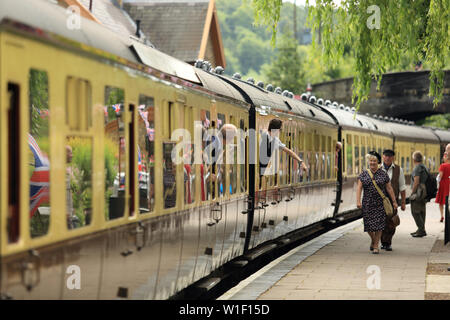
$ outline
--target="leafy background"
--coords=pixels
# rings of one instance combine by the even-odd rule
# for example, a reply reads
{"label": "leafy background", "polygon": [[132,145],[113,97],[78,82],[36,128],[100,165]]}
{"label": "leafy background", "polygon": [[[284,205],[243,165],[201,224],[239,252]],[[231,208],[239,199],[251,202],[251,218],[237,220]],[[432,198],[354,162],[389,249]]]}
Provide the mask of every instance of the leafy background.
{"label": "leafy background", "polygon": [[[296,28],[294,28],[294,4],[290,2],[283,2],[281,7],[278,24],[276,28],[276,38],[273,37],[272,26],[258,26],[254,22],[259,10],[267,10],[276,15],[275,1],[254,1],[253,6],[262,3],[266,8],[253,7],[250,0],[216,0],[217,8],[227,64],[225,74],[232,75],[237,72],[246,80],[251,77],[257,82],[262,80],[266,85],[270,83],[299,95],[305,91],[308,83],[317,83],[340,78],[360,76],[355,71],[357,67],[355,56],[352,52],[358,43],[355,39],[340,29],[336,36],[346,38],[335,52],[325,52],[326,48],[333,47],[325,43],[337,40],[329,37],[332,30],[321,30],[312,20],[317,18],[314,14],[308,17],[308,9],[303,5],[297,5],[295,14]],[[418,55],[405,50],[394,58],[388,57],[392,63],[382,72],[414,71]],[[419,123],[449,128],[449,120],[447,115],[436,115]],[[325,11],[323,18],[334,22],[336,18],[332,11]],[[446,70],[450,68],[450,59],[446,59],[444,62]],[[430,69],[428,62],[423,61],[423,69]],[[310,29],[314,25],[316,29],[314,35]],[[310,39],[315,36],[315,41],[313,46]],[[331,23],[322,25],[334,27]],[[390,16],[384,19],[395,19]],[[408,28],[407,20],[404,27]]]}

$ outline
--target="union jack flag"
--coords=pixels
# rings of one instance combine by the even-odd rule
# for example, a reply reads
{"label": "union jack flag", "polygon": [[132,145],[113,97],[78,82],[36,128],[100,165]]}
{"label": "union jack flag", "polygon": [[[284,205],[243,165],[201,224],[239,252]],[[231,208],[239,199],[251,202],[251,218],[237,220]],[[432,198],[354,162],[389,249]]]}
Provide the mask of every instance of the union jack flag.
{"label": "union jack flag", "polygon": [[121,105],[120,104],[116,104],[112,106],[113,110],[117,113],[119,113],[121,109]]}
{"label": "union jack flag", "polygon": [[142,165],[141,152],[139,146],[138,147],[138,171],[141,172],[142,170]]}
{"label": "union jack flag", "polygon": [[28,133],[28,143],[31,150],[34,156],[35,162],[35,168],[32,175],[30,179],[30,217],[32,217],[38,208],[42,203],[49,202],[49,162],[47,157],[43,154],[34,138]]}

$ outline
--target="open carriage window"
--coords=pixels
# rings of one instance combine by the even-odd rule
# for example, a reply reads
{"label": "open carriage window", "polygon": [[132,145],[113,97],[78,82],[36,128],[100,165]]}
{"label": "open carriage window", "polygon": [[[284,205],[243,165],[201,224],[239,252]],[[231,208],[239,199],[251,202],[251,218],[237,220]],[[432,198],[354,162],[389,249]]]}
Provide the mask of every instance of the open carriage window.
{"label": "open carriage window", "polygon": [[247,160],[246,162],[247,156],[247,139],[244,135],[246,130],[244,120],[240,118],[240,122],[239,126],[241,135],[239,138],[239,146],[240,154],[239,159],[240,159],[239,163],[240,169],[240,186],[241,184],[240,191],[242,192],[246,192],[247,188],[247,165],[246,167]]}
{"label": "open carriage window", "polygon": [[200,172],[201,178],[201,197],[202,201],[211,200],[212,194],[213,183],[212,182],[212,168],[210,158],[211,160],[211,149],[206,147],[211,143],[211,139],[210,132],[208,132],[212,125],[211,121],[210,112],[206,110],[201,110],[200,115],[202,126],[202,146],[201,159]]}
{"label": "open carriage window", "polygon": [[154,156],[155,142],[154,119],[154,98],[143,95],[139,95],[138,118],[138,129],[137,144],[138,170],[139,192],[139,203],[140,213],[146,213],[154,211],[155,201],[155,161]]}
{"label": "open carriage window", "polygon": [[193,107],[184,106],[184,129],[188,131],[190,138],[187,143],[183,144],[183,168],[184,190],[184,204],[191,204],[195,202],[195,184],[196,172],[194,146],[193,140],[194,138],[194,111]]}
{"label": "open carriage window", "polygon": [[105,123],[105,144],[104,148],[105,162],[105,215],[107,220],[119,218],[124,216],[125,208],[126,154],[125,126],[123,121],[124,107],[124,96],[125,94],[123,89],[106,86],[105,89],[105,103],[104,107]]}
{"label": "open carriage window", "polygon": [[89,225],[92,219],[92,183],[93,143],[92,138],[88,138],[76,136],[68,136],[65,144],[66,158],[66,178],[65,182],[66,196],[66,216],[68,229],[73,229]]}
{"label": "open carriage window", "polygon": [[163,193],[164,207],[165,209],[172,208],[176,207],[176,164],[172,160],[172,151],[175,147],[175,143],[169,142],[163,144]]}
{"label": "open carriage window", "polygon": [[28,153],[28,160],[29,168],[28,172],[30,184],[30,197],[29,201],[30,207],[30,229],[31,237],[37,237],[42,236],[48,233],[51,212],[50,203],[50,156],[49,111],[49,103],[48,76],[46,72],[32,69],[29,74],[29,114]]}

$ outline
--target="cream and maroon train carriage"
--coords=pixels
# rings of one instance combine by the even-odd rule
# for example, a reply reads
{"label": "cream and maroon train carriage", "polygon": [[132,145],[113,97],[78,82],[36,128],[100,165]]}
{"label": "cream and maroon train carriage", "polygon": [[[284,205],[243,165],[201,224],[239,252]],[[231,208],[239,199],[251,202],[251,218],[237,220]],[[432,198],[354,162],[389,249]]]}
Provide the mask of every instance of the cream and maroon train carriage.
{"label": "cream and maroon train carriage", "polygon": [[[449,133],[382,121],[339,109],[294,99],[290,93],[223,75],[220,68],[213,70],[200,61],[195,68],[149,47],[135,39],[123,39],[94,22],[82,19],[80,29],[67,29],[67,11],[44,0],[2,0],[0,5],[0,294],[2,298],[27,299],[110,299],[118,296],[136,299],[167,299],[192,284],[207,277],[233,259],[245,260],[249,253],[274,249],[277,245],[266,246],[273,240],[311,226],[321,226],[324,222],[346,217],[356,209],[353,199],[357,176],[365,166],[364,153],[373,149],[394,148],[407,173],[411,171],[411,151],[422,148],[432,172],[436,173],[440,157],[439,145],[450,142]],[[277,117],[283,121],[280,139],[303,158],[309,168],[308,174],[302,173],[297,163],[283,154],[278,158],[275,175],[259,177],[259,139],[271,119]],[[233,143],[234,160],[219,168],[217,164],[188,161],[206,152],[209,140],[204,138],[208,129],[219,129],[225,124],[233,124],[240,130]],[[180,151],[185,163],[174,163],[171,155],[180,141],[185,141]],[[177,129],[188,129],[190,139],[175,133]],[[335,147],[337,141],[342,141],[343,149],[336,156]],[[79,290],[70,277],[80,274]]]}

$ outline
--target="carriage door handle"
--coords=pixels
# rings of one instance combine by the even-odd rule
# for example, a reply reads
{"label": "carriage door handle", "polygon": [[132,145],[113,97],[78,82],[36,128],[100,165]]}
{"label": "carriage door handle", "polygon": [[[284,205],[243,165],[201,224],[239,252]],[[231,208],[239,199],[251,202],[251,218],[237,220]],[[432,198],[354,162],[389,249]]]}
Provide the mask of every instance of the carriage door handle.
{"label": "carriage door handle", "polygon": [[139,222],[136,228],[136,247],[139,252],[145,244],[146,232],[146,230],[143,225],[142,222]]}
{"label": "carriage door handle", "polygon": [[[216,202],[214,206],[211,210],[212,214],[212,218],[217,222],[214,223],[217,223],[222,219],[223,215],[223,204],[219,203],[221,202]],[[211,226],[215,224],[213,223],[212,223]],[[209,223],[208,225],[210,225]]]}
{"label": "carriage door handle", "polygon": [[38,285],[40,281],[40,275],[41,259],[38,251],[34,250],[29,250],[29,256],[22,262],[21,267],[21,281],[28,291],[31,291],[34,287]]}

